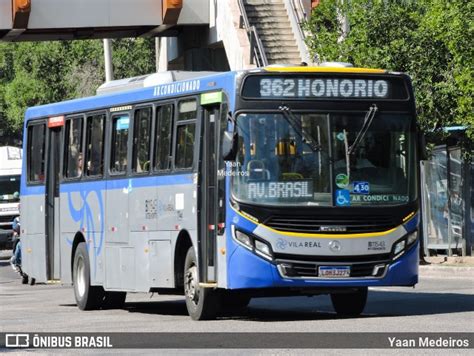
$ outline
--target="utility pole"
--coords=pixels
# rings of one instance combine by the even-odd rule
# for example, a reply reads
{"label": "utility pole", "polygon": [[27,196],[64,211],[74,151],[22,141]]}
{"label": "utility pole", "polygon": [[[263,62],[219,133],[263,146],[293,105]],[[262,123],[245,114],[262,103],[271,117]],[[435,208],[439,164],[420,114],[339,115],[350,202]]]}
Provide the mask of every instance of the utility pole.
{"label": "utility pole", "polygon": [[111,40],[109,39],[104,39],[103,42],[104,50],[104,54],[105,70],[106,82],[111,82],[114,78],[113,74],[112,55]]}
{"label": "utility pole", "polygon": [[159,72],[160,64],[160,37],[156,36],[158,37],[155,37],[155,62],[156,72]]}

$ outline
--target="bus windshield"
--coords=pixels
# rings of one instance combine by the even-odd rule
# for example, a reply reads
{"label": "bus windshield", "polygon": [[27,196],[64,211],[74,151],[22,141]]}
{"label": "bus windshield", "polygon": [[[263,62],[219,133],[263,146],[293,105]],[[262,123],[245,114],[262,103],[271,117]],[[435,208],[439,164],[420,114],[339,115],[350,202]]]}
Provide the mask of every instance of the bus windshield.
{"label": "bus windshield", "polygon": [[414,135],[411,129],[412,118],[408,115],[377,113],[357,144],[352,146],[364,125],[366,113],[290,113],[291,117],[284,113],[244,113],[239,115],[236,123],[239,137],[237,158],[234,167],[232,190],[235,199],[244,203],[271,205],[359,206],[404,204],[415,199],[415,173],[409,168],[413,166],[415,150]]}
{"label": "bus windshield", "polygon": [[7,176],[0,176],[0,202],[14,202],[19,201],[20,181],[20,175],[9,175]]}

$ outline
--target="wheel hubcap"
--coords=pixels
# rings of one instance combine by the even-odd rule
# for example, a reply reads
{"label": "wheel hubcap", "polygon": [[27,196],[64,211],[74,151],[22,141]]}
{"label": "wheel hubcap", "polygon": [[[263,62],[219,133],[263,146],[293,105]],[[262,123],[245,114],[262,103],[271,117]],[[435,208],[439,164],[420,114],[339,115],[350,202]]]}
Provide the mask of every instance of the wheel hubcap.
{"label": "wheel hubcap", "polygon": [[80,297],[84,296],[86,287],[85,278],[85,270],[84,261],[82,257],[79,257],[77,263],[76,273],[77,281],[76,279],[77,290]]}
{"label": "wheel hubcap", "polygon": [[193,303],[197,305],[199,300],[199,290],[198,286],[197,267],[193,265],[186,271],[185,280],[185,291],[186,297],[190,299]]}

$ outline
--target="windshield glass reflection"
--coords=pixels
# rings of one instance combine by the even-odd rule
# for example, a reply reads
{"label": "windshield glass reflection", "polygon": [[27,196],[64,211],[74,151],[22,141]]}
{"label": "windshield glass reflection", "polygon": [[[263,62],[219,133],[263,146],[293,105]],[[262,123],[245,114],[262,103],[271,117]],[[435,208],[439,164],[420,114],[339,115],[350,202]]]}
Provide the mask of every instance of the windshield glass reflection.
{"label": "windshield glass reflection", "polygon": [[237,128],[239,136],[237,159],[233,166],[233,180],[232,191],[235,198],[240,201],[254,204],[337,206],[386,204],[403,204],[414,199],[415,178],[409,168],[414,156],[414,139],[410,129],[410,116],[378,114],[373,121],[354,151],[349,155],[349,150],[363,126],[365,114],[292,113],[294,118],[290,119],[279,113],[245,113],[237,118]]}

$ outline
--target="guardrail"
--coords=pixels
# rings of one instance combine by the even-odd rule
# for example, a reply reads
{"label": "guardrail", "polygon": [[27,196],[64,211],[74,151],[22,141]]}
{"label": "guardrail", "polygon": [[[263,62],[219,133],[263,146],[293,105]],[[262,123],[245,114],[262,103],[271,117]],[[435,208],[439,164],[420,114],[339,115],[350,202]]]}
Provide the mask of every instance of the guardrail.
{"label": "guardrail", "polygon": [[240,27],[246,30],[249,38],[250,44],[250,64],[257,64],[257,67],[267,66],[268,62],[263,45],[259,37],[255,26],[251,26],[248,19],[245,7],[243,0],[238,0],[238,4],[240,9],[241,15]]}

